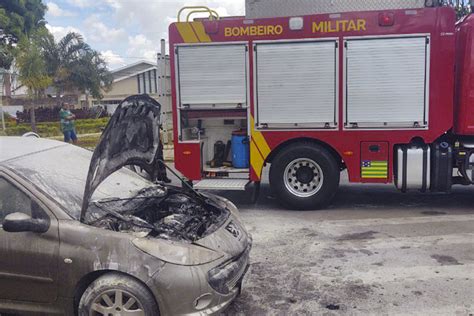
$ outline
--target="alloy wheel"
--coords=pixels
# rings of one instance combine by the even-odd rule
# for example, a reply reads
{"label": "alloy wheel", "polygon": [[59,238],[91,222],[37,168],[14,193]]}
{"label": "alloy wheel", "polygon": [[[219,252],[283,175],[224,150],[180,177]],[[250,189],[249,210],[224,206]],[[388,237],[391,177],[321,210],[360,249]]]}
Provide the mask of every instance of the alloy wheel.
{"label": "alloy wheel", "polygon": [[307,158],[300,158],[294,160],[288,164],[283,175],[285,187],[294,195],[303,198],[309,197],[314,195],[323,187],[324,176],[321,167],[314,160]]}
{"label": "alloy wheel", "polygon": [[91,305],[89,315],[119,316],[145,316],[145,312],[143,307],[139,300],[133,295],[123,290],[116,289],[101,293],[94,301],[95,302]]}

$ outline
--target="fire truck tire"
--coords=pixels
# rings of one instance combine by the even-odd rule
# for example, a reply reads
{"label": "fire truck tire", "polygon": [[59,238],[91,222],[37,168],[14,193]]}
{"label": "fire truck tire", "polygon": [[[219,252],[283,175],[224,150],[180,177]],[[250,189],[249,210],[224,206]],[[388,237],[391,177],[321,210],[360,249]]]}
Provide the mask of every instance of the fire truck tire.
{"label": "fire truck tire", "polygon": [[323,147],[316,144],[308,143],[298,143],[284,149],[274,157],[270,171],[270,184],[272,192],[279,202],[288,208],[300,210],[313,210],[322,208],[330,203],[338,190],[340,178],[340,170],[337,161],[330,152]]}

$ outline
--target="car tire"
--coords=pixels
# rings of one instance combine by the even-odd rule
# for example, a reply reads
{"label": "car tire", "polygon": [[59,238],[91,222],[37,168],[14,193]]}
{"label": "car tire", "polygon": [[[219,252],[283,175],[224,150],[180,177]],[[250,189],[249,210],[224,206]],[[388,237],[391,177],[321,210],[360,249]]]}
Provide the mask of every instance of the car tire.
{"label": "car tire", "polygon": [[81,297],[78,308],[78,315],[82,316],[105,315],[121,315],[121,311],[133,311],[143,310],[143,315],[150,316],[159,315],[159,310],[155,300],[152,294],[147,287],[135,279],[119,273],[107,273],[94,281],[90,284]]}
{"label": "car tire", "polygon": [[310,210],[321,209],[330,203],[338,190],[340,178],[340,170],[339,165],[334,157],[328,150],[321,146],[313,143],[304,142],[292,145],[284,149],[273,158],[270,170],[270,184],[273,194],[277,199],[281,203],[288,208],[300,210]]}

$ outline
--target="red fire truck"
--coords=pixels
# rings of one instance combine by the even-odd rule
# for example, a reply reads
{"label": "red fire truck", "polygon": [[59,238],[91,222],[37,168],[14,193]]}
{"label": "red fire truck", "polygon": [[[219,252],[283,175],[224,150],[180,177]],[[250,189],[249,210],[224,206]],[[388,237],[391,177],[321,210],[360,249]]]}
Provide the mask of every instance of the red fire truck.
{"label": "red fire truck", "polygon": [[[174,23],[169,27],[176,168],[194,183],[196,189],[243,190],[250,183],[260,184],[264,166],[270,163],[269,182],[275,197],[288,208],[315,209],[327,205],[335,195],[339,185],[341,171],[347,170],[350,182],[369,183],[394,183],[401,191],[450,192],[452,185],[470,185],[474,183],[474,15],[457,22],[454,9],[437,5],[435,1],[424,1],[423,7],[330,13],[300,16],[264,18],[219,18],[215,11],[204,8],[191,8],[187,21]],[[196,11],[209,11],[209,18],[188,19]],[[233,161],[237,155],[248,162],[235,167]]]}

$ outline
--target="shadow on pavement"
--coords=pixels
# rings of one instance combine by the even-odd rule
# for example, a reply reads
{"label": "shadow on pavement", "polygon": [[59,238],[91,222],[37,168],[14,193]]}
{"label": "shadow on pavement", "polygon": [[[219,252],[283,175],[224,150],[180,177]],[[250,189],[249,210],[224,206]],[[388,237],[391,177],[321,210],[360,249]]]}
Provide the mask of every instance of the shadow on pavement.
{"label": "shadow on pavement", "polygon": [[[343,174],[340,188],[332,204],[327,207],[325,211],[361,210],[382,211],[395,210],[400,211],[402,210],[413,211],[414,209],[433,213],[427,215],[441,215],[449,210],[451,212],[465,212],[474,210],[474,192],[473,187],[454,186],[451,194],[433,193],[426,193],[416,192],[402,193],[395,188],[393,184],[350,184],[347,180],[347,176]],[[251,192],[213,191],[212,193],[223,196],[233,202],[243,211],[253,209],[279,211],[289,211],[280,205],[273,196],[269,185],[266,181],[262,183],[258,200],[254,203],[251,202]],[[178,184],[179,180],[172,175],[173,184]],[[264,171],[264,179],[267,178],[268,170]]]}

